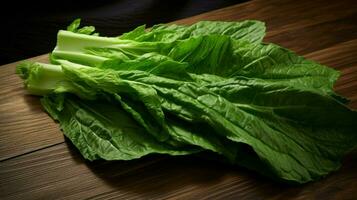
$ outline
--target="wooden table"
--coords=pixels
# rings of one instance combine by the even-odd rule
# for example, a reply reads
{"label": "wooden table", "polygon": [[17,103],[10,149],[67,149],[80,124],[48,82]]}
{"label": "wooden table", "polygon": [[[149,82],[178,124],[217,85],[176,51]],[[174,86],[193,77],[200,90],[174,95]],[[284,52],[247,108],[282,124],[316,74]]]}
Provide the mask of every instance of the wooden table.
{"label": "wooden table", "polygon": [[[247,170],[238,167],[221,164],[195,157],[174,157],[155,155],[132,161],[105,162],[101,161],[91,162],[85,161],[71,143],[64,138],[56,123],[42,110],[38,97],[26,95],[22,82],[14,73],[16,63],[0,66],[0,199],[48,199],[59,198],[74,199],[91,198],[95,199],[112,198],[134,199],[138,198],[207,199],[290,199],[311,198],[322,199],[357,199],[357,153],[353,152],[347,156],[341,169],[320,181],[300,186],[288,186],[275,183]],[[265,21],[267,26],[267,35],[264,41],[276,43],[291,49],[308,58],[313,59],[341,71],[342,75],[335,87],[336,91],[352,100],[350,106],[357,109],[357,3],[353,0],[310,1],[278,0],[256,0],[178,21],[177,23],[188,24],[201,20],[232,20],[255,19]],[[47,54],[30,60],[47,62]]]}

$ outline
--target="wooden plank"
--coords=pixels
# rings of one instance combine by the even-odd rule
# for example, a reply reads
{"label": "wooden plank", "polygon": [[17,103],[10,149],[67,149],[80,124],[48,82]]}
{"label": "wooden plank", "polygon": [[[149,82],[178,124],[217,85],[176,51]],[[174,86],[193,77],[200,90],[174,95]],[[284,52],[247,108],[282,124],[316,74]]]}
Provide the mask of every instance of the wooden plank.
{"label": "wooden plank", "polygon": [[20,97],[10,97],[1,99],[1,104],[0,111],[2,114],[0,122],[1,126],[0,131],[2,133],[0,136],[0,142],[1,160],[7,159],[10,157],[48,146],[50,146],[56,143],[63,142],[63,137],[57,124],[55,124],[51,118],[49,118],[40,105],[39,98],[34,96],[26,95],[22,87],[17,90]]}
{"label": "wooden plank", "polygon": [[300,1],[297,3],[293,0],[273,0],[267,1],[255,0],[210,12],[173,22],[173,23],[184,24],[190,24],[200,20],[226,20],[228,21],[236,19],[242,20],[247,19],[252,19],[264,21],[268,29],[267,37],[275,36],[285,32],[290,32],[293,30],[316,25],[331,21],[334,21],[338,19],[351,17],[357,13],[357,5],[354,0],[345,0],[343,3],[339,2],[327,2],[323,0],[307,1]]}
{"label": "wooden plank", "polygon": [[225,8],[184,19],[178,20],[172,23],[187,24],[191,24],[200,20],[226,20],[228,21],[236,19],[244,20],[245,19],[254,19],[266,22],[267,26],[271,29],[267,35],[270,36],[276,35],[286,31],[318,24],[350,16],[356,13],[357,9],[357,5],[354,0],[345,0],[343,2],[332,1],[326,2],[326,0],[317,0],[311,1],[303,0],[298,3],[293,0],[271,0],[267,1],[259,0],[253,0],[245,3],[239,4]]}
{"label": "wooden plank", "polygon": [[328,48],[324,49],[305,55],[306,58],[312,59],[320,62],[320,63],[336,69],[341,72],[341,76],[336,83],[335,87],[335,91],[351,100],[350,107],[357,108],[357,50],[356,52],[357,46],[357,39],[352,40],[332,46]]}
{"label": "wooden plank", "polygon": [[[265,21],[268,29],[266,41],[275,42],[284,46],[289,47],[299,52],[307,53],[334,45],[352,38],[357,30],[357,25],[353,19],[356,15],[357,7],[355,3],[340,3],[337,1],[327,4],[322,1],[291,3],[294,1],[253,1],[200,15],[190,18],[177,21],[175,23],[190,24],[200,20],[230,20],[257,19]],[[14,70],[17,63],[13,63],[0,67],[0,113],[1,111],[0,122],[0,160],[6,159],[52,145],[63,142],[63,137],[57,126],[42,110],[37,97],[26,95],[23,89],[21,80],[14,74]],[[47,62],[47,54],[31,60]],[[355,83],[350,83],[347,92],[349,88],[353,87]],[[333,27],[342,27],[337,29]]]}
{"label": "wooden plank", "polygon": [[6,161],[0,165],[0,199],[52,199],[60,197],[64,199],[83,199],[87,198],[100,199],[161,199],[165,198],[180,199],[254,199],[303,198],[310,199],[314,198],[321,199],[328,197],[332,199],[352,199],[357,185],[357,170],[357,151],[350,155],[346,160],[342,168],[321,181],[300,186],[291,186],[275,183],[268,179],[263,178],[254,173],[241,168],[211,161],[195,156],[170,157],[166,156],[151,156],[136,160],[130,161],[104,162],[86,162],[72,146],[65,143]]}
{"label": "wooden plank", "polygon": [[[63,136],[59,129],[57,124],[50,118],[47,115],[41,107],[38,97],[27,95],[24,89],[22,80],[14,74],[15,66],[19,63],[12,63],[14,64],[5,65],[0,67],[0,132],[0,160],[2,160],[48,146],[58,143],[63,142]],[[42,61],[47,62],[47,55],[33,58],[34,61]]]}
{"label": "wooden plank", "polygon": [[290,49],[300,54],[306,54],[321,49],[326,48],[332,45],[350,40],[356,38],[357,26],[355,22],[357,18],[357,5],[353,0],[349,0],[342,2],[328,2],[319,0],[315,1],[300,1],[297,3],[293,0],[272,0],[270,1],[254,1],[203,14],[190,18],[177,21],[173,23],[186,24],[191,24],[199,20],[233,20],[254,19],[264,21],[267,27],[267,34],[264,41],[278,44]]}
{"label": "wooden plank", "polygon": [[350,34],[353,33],[357,33],[357,26],[356,21],[357,17],[357,13],[352,15],[344,18],[340,18],[333,21],[330,21],[317,24],[294,29],[287,31],[281,32],[275,35],[268,35],[265,39],[267,41],[281,45],[286,48],[290,49],[302,55],[306,54],[322,49],[327,48],[333,45],[351,40],[356,38],[356,34]]}

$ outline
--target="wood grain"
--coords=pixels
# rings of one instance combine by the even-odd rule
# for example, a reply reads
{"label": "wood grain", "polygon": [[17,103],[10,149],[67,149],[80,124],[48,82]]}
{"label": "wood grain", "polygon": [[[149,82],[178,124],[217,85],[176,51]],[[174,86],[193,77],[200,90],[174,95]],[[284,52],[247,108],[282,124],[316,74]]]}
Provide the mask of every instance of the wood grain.
{"label": "wood grain", "polygon": [[357,107],[357,50],[356,52],[357,46],[357,39],[337,44],[328,48],[324,49],[305,55],[306,58],[312,59],[320,62],[320,63],[336,69],[341,72],[341,76],[338,80],[335,85],[335,91],[351,100],[349,106],[356,109]]}
{"label": "wood grain", "polygon": [[[13,73],[18,62],[0,67],[0,199],[51,199],[55,198],[76,199],[88,198],[99,199],[146,199],[151,198],[168,199],[356,199],[357,179],[357,152],[352,152],[345,160],[342,168],[321,181],[300,186],[288,186],[280,185],[241,168],[218,163],[195,156],[182,157],[150,156],[138,160],[130,161],[107,162],[101,161],[91,163],[84,160],[70,143],[64,139],[56,124],[44,112],[39,103],[39,98],[28,95],[24,91],[21,80]],[[353,0],[341,1],[328,1],[256,0],[174,22],[182,24],[191,24],[200,20],[228,20],[257,19],[267,22],[267,36],[264,42],[273,42],[292,49],[308,58],[341,71],[341,78],[336,82],[335,91],[351,99],[351,108],[357,108],[357,5]],[[29,60],[47,62],[47,54]]]}
{"label": "wood grain", "polygon": [[278,44],[295,51],[300,54],[306,54],[319,49],[326,48],[332,45],[352,39],[356,38],[357,28],[356,24],[357,14],[357,4],[352,0],[346,0],[341,3],[321,1],[322,0],[312,1],[301,1],[297,4],[294,0],[272,0],[264,1],[248,2],[224,9],[196,16],[191,18],[176,21],[173,23],[186,24],[191,24],[199,20],[231,20],[254,19],[264,21],[267,27],[267,35],[264,41]]}
{"label": "wood grain", "polygon": [[342,168],[337,172],[320,181],[302,186],[288,186],[275,183],[259,176],[254,173],[241,168],[211,161],[195,156],[170,157],[166,156],[149,156],[138,160],[109,162],[102,161],[86,162],[70,143],[63,143],[50,148],[43,149],[27,155],[9,160],[0,165],[0,199],[52,199],[58,197],[65,199],[83,199],[87,198],[98,199],[181,199],[284,199],[291,197],[314,199],[320,199],[328,194],[331,199],[353,199],[355,190],[357,186],[357,173],[353,173],[357,165],[357,151],[347,157]]}
{"label": "wood grain", "polygon": [[[22,80],[15,74],[15,66],[19,63],[14,63],[0,67],[0,127],[0,160],[3,160],[49,146],[63,142],[63,136],[59,129],[57,124],[53,122],[42,109],[38,97],[28,95],[24,89]],[[45,56],[41,56],[31,59],[34,61],[42,61],[47,62],[47,55]]]}

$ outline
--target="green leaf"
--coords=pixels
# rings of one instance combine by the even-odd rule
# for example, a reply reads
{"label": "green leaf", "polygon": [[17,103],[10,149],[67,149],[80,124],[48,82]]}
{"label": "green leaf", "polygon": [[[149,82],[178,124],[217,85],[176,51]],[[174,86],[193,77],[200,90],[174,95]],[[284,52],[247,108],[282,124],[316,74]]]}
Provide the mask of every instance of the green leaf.
{"label": "green leaf", "polygon": [[17,72],[24,80],[25,86],[30,93],[44,96],[42,103],[47,112],[59,122],[65,134],[87,159],[125,160],[134,159],[152,153],[162,153],[174,155],[181,155],[204,151],[212,151],[221,156],[231,163],[246,167],[277,180],[296,183],[304,183],[319,179],[340,167],[343,156],[357,146],[357,112],[345,107],[346,99],[337,95],[333,90],[333,85],[339,76],[339,72],[302,57],[278,45],[261,43],[265,33],[264,23],[252,20],[240,22],[199,22],[190,26],[178,25],[157,25],[147,31],[143,25],[119,37],[102,37],[90,35],[95,29],[91,27],[80,28],[78,19],[65,31],[59,31],[57,44],[51,56],[52,64],[32,63],[23,63],[17,67]]}
{"label": "green leaf", "polygon": [[[167,113],[190,123],[203,123],[213,128],[216,134],[227,138],[232,141],[249,145],[259,157],[262,163],[270,168],[276,176],[286,180],[301,183],[317,179],[336,169],[340,166],[340,160],[342,156],[356,146],[357,139],[356,130],[357,113],[350,110],[342,104],[336,101],[332,97],[311,91],[305,91],[298,87],[287,87],[283,84],[265,82],[260,79],[250,80],[244,79],[235,79],[225,82],[203,85],[192,82],[183,82],[153,75],[146,72],[136,71],[122,71],[102,70],[94,68],[72,68],[70,63],[66,63],[64,72],[71,81],[81,80],[83,75],[87,77],[86,84],[82,87],[87,87],[111,94],[123,94],[130,95],[129,88],[136,88],[134,94],[131,98],[142,102],[147,109],[159,110],[159,113],[148,111],[155,120],[161,127],[165,127]],[[222,94],[216,89],[221,87],[238,88],[234,90],[224,90],[229,94]],[[229,101],[233,96],[240,96],[241,92],[249,95],[243,99],[235,98]],[[248,85],[251,93],[244,93]],[[153,102],[149,99],[158,99]],[[127,86],[122,88],[124,82]],[[99,75],[105,72],[105,76]]]}
{"label": "green leaf", "polygon": [[141,35],[142,35],[146,33],[145,28],[146,30],[146,26],[144,25],[140,26],[139,26],[133,30],[129,32],[125,33],[119,37],[120,39],[129,40],[133,40]]}
{"label": "green leaf", "polygon": [[69,31],[75,33],[83,34],[88,35],[99,35],[98,33],[94,33],[95,29],[95,27],[93,26],[85,26],[81,28],[79,28],[81,20],[80,18],[79,18],[75,20],[67,27],[67,31]]}
{"label": "green leaf", "polygon": [[122,36],[123,38],[142,42],[144,41],[149,42],[171,42],[177,40],[181,40],[193,37],[208,35],[225,35],[237,40],[239,39],[244,40],[251,42],[257,43],[261,42],[265,34],[265,26],[263,22],[252,20],[246,20],[241,22],[231,22],[209,21],[202,21],[194,24],[190,26],[181,25],[177,25],[173,24],[169,25],[164,24],[156,25],[150,30],[148,32],[144,32],[142,27],[138,30],[136,29],[132,32],[127,33]]}
{"label": "green leaf", "polygon": [[[107,160],[129,160],[139,158],[146,155],[154,153],[177,155],[191,154],[200,151],[200,150],[191,146],[187,146],[179,148],[157,141],[123,111],[118,104],[102,100],[96,101],[86,101],[80,100],[74,96],[66,95],[65,97],[61,96],[46,96],[41,100],[42,104],[48,113],[60,122],[61,128],[65,134],[79,150],[86,159],[93,160],[100,158]],[[59,99],[62,99],[62,109],[58,109]]]}
{"label": "green leaf", "polygon": [[78,18],[76,19],[67,27],[67,31],[76,32],[77,32],[78,29],[80,25],[81,20],[82,19]]}

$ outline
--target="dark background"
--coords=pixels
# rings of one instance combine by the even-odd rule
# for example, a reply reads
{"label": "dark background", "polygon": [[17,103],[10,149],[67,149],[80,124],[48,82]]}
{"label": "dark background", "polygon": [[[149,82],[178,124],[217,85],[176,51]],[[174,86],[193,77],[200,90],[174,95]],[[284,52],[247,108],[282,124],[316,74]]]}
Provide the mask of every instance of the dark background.
{"label": "dark background", "polygon": [[236,4],[241,3],[248,0],[227,0],[223,1],[215,0],[129,0],[87,1],[81,0],[73,2],[66,0],[60,1],[49,1],[41,2],[33,1],[29,2],[13,1],[7,1],[0,6],[1,26],[0,64],[4,64],[47,53],[51,51],[54,47],[56,42],[56,34],[59,29],[65,29],[75,18],[82,18],[82,25],[94,25],[99,33],[104,36],[115,36],[131,30],[140,25],[145,24],[149,27],[158,23],[164,23]]}

